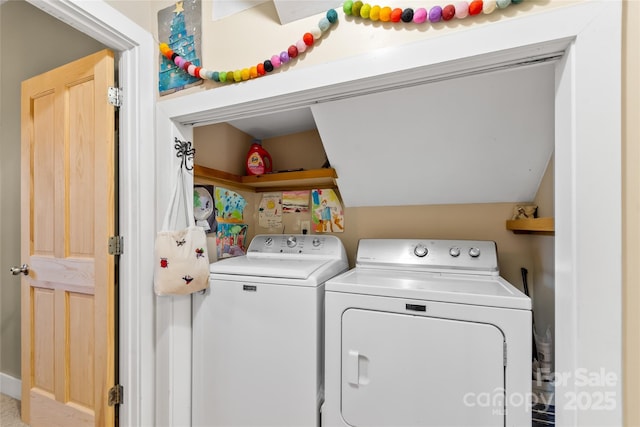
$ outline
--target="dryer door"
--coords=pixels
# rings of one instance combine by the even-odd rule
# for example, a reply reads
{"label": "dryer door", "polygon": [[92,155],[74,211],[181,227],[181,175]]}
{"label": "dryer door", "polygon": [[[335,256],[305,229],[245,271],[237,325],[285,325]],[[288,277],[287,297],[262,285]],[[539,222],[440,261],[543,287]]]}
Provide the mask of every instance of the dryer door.
{"label": "dryer door", "polygon": [[504,426],[504,384],[504,337],[500,329],[491,324],[355,309],[348,309],[342,316],[342,416],[352,426]]}

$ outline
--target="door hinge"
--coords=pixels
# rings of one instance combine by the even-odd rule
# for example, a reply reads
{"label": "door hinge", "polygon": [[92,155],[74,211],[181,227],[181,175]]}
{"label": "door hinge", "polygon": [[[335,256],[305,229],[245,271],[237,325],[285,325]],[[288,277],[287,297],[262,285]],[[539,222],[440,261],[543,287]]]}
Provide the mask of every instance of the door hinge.
{"label": "door hinge", "polygon": [[108,103],[116,107],[121,107],[122,105],[122,90],[121,88],[113,87],[109,87],[108,90]]}
{"label": "door hinge", "polygon": [[503,366],[506,367],[507,365],[507,345],[506,341],[504,342],[503,343]]}
{"label": "door hinge", "polygon": [[108,395],[108,405],[111,406],[123,404],[123,386],[119,384],[118,384],[110,388]]}
{"label": "door hinge", "polygon": [[123,254],[123,250],[124,238],[121,236],[111,236],[109,239],[108,249],[110,255],[121,255]]}

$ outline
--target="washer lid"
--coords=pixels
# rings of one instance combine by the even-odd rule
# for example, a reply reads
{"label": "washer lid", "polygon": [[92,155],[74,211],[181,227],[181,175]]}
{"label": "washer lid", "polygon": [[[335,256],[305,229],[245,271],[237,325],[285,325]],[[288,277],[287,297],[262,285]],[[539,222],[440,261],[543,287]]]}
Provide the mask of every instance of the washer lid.
{"label": "washer lid", "polygon": [[325,291],[330,292],[337,292],[391,297],[456,303],[465,304],[531,310],[531,299],[500,276],[416,272],[406,271],[356,268],[327,281]]}
{"label": "washer lid", "polygon": [[280,258],[253,258],[245,256],[238,256],[240,257],[229,258],[221,260],[210,265],[210,272],[213,274],[220,274],[236,276],[289,279],[306,280],[312,280],[315,282],[323,282],[348,268],[346,261],[336,260],[310,260],[290,257]]}

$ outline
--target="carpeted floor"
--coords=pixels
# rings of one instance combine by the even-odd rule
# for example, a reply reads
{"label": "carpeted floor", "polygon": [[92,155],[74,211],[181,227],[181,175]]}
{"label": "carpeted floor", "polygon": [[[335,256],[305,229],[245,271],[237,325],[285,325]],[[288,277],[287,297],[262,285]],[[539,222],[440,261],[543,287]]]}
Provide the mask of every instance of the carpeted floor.
{"label": "carpeted floor", "polygon": [[5,427],[28,427],[27,424],[22,423],[20,416],[20,401],[16,400],[9,396],[0,393],[0,426]]}

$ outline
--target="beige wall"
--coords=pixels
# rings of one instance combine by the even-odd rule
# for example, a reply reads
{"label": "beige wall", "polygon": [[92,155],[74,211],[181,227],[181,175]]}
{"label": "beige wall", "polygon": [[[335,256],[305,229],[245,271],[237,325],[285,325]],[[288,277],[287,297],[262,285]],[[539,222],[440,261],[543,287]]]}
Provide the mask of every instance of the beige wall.
{"label": "beige wall", "polygon": [[20,82],[70,61],[100,50],[105,47],[21,0],[0,3],[0,81],[0,172],[0,263],[0,280],[0,372],[20,379],[20,279],[10,275],[7,270],[11,266],[20,264],[20,197],[19,188],[20,176]]}

